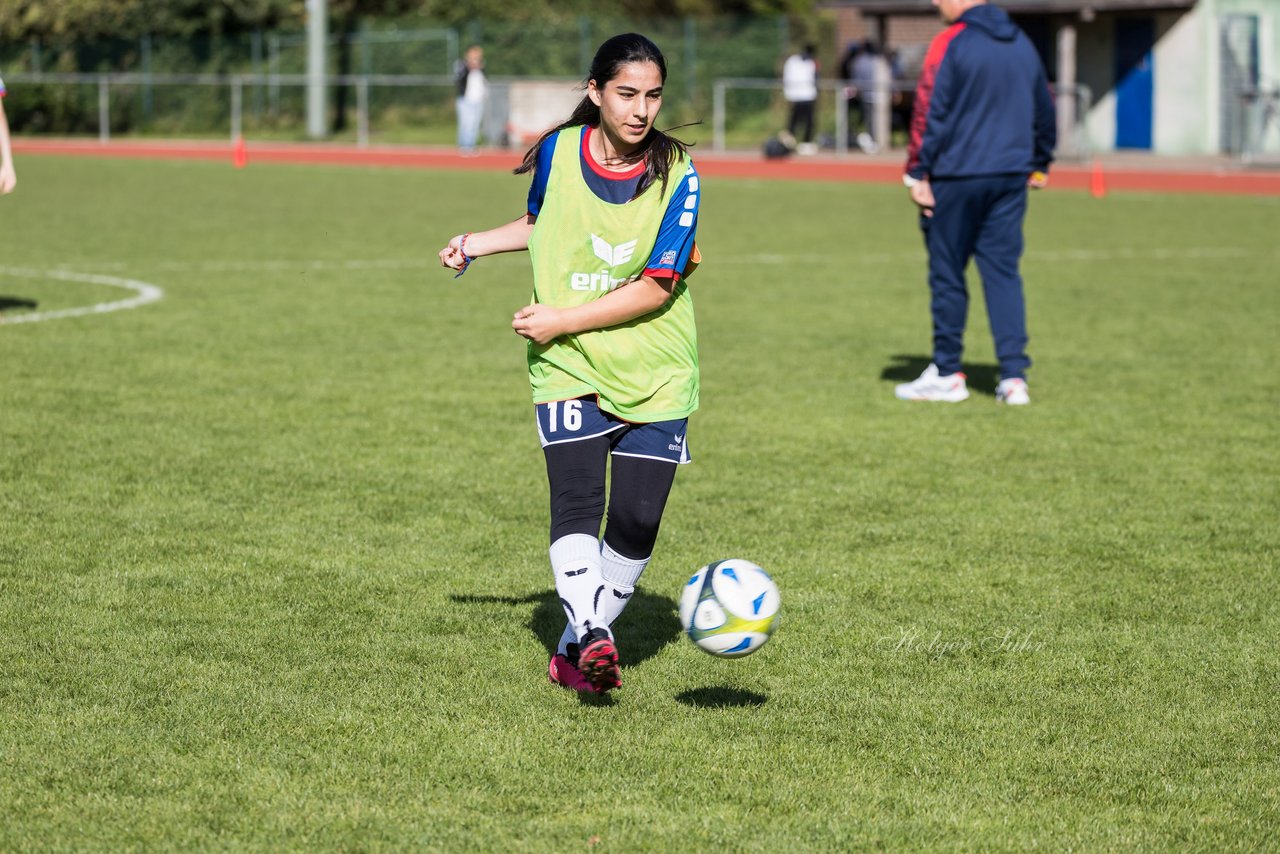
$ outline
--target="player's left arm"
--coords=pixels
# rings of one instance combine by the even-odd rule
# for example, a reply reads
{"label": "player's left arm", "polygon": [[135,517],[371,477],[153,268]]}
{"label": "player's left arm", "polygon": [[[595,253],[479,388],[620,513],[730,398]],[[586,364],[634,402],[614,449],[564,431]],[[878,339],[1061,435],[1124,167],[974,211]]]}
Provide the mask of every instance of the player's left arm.
{"label": "player's left arm", "polygon": [[642,274],[657,279],[670,279],[673,284],[690,275],[701,259],[695,244],[696,232],[702,194],[699,176],[692,163],[688,163],[679,177],[672,176],[669,180],[679,180],[665,211],[653,249]]}
{"label": "player's left arm", "polygon": [[616,326],[649,314],[663,307],[670,298],[674,285],[674,279],[658,279],[648,276],[641,277],[613,290],[599,298],[578,306],[562,308],[541,304],[527,305],[515,313],[511,328],[518,334],[539,344],[546,344],[561,336]]}

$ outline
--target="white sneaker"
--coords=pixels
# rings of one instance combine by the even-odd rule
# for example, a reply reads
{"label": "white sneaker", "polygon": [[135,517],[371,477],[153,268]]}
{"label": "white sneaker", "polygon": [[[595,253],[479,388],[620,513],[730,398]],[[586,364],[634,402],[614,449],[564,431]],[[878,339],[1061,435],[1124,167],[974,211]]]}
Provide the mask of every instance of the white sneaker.
{"label": "white sneaker", "polygon": [[1012,405],[1025,405],[1031,403],[1026,382],[1020,378],[1009,378],[1000,381],[996,390],[996,402]]}
{"label": "white sneaker", "polygon": [[969,397],[965,375],[959,372],[946,376],[939,376],[937,365],[931,363],[914,382],[896,385],[895,394],[898,399],[949,402],[961,402]]}

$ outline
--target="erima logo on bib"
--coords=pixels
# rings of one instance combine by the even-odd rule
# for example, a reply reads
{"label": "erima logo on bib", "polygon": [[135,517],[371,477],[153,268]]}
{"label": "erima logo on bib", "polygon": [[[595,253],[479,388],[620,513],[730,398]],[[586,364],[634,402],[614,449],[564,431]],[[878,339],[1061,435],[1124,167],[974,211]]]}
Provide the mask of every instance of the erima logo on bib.
{"label": "erima logo on bib", "polygon": [[611,267],[627,263],[633,256],[638,240],[636,239],[614,246],[593,233],[591,237],[594,251],[599,258]]}
{"label": "erima logo on bib", "polygon": [[607,291],[625,282],[627,278],[614,278],[611,274],[613,267],[625,264],[632,260],[639,239],[635,239],[616,245],[592,233],[591,238],[594,254],[610,268],[596,273],[571,273],[570,288],[580,291]]}

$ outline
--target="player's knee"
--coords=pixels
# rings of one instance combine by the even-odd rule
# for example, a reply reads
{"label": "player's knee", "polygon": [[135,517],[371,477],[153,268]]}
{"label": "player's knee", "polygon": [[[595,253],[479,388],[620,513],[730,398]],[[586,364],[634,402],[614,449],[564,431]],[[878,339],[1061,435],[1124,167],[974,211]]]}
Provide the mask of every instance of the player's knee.
{"label": "player's knee", "polygon": [[600,522],[604,514],[605,496],[603,485],[589,483],[587,478],[578,483],[571,479],[552,495],[550,511],[552,540],[571,533],[583,533],[598,537]]}
{"label": "player's knee", "polygon": [[611,547],[624,556],[634,559],[643,559],[652,554],[663,512],[663,502],[643,499],[616,502],[610,507],[607,531],[607,539]]}

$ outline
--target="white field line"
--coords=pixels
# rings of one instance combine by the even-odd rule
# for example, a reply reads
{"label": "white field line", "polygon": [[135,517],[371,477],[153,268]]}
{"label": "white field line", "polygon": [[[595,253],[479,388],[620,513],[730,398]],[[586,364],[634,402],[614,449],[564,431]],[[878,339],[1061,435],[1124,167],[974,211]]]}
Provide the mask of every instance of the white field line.
{"label": "white field line", "polygon": [[145,282],[111,276],[62,270],[43,270],[0,266],[0,276],[28,279],[50,279],[93,284],[126,289],[135,292],[135,296],[121,300],[52,311],[23,313],[7,317],[0,316],[0,324],[28,323],[105,313],[136,308],[160,300],[165,292],[157,286]]}
{"label": "white field line", "polygon": [[[92,262],[95,267],[103,269],[144,269],[154,271],[188,273],[255,272],[259,271],[272,272],[369,270],[427,269],[436,268],[446,272],[436,257],[414,259],[374,259],[306,260],[268,259],[254,260],[218,259],[172,260],[138,259],[131,261]],[[486,262],[502,262],[501,258],[486,259]]]}

